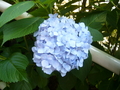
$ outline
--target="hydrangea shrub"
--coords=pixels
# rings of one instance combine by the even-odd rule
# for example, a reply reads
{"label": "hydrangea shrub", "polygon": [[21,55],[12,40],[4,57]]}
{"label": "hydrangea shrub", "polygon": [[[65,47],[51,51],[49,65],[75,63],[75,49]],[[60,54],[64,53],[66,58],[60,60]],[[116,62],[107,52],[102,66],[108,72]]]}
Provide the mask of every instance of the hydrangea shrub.
{"label": "hydrangea shrub", "polygon": [[34,33],[34,37],[36,37],[35,46],[31,48],[34,53],[33,57],[33,61],[35,62],[38,67],[42,67],[42,69],[46,74],[50,74],[54,71],[56,71],[60,72],[62,77],[66,75],[66,73],[72,70],[73,69],[79,69],[79,67],[83,67],[83,63],[84,61],[88,56],[88,51],[92,42],[92,37],[88,29],[83,22],[77,23],[72,19],[68,19],[67,17],[59,17],[58,19],[58,14],[49,14],[49,18],[42,23],[39,27],[39,30]]}

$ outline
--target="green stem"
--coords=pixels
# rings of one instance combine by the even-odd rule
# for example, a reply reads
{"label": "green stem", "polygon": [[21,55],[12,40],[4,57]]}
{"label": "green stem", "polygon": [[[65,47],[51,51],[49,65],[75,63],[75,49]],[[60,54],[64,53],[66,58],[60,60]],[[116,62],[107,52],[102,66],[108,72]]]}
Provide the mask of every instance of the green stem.
{"label": "green stem", "polygon": [[87,0],[83,0],[82,5],[82,10],[81,11],[85,12],[86,6],[86,4]]}
{"label": "green stem", "polygon": [[42,4],[40,3],[42,2],[38,2],[38,5],[45,9],[49,15],[49,12],[46,7]]}
{"label": "green stem", "polygon": [[50,3],[50,13],[52,13],[52,5]]}
{"label": "green stem", "polygon": [[120,8],[116,7],[118,6],[116,5],[115,4],[112,0],[111,2],[119,11],[120,9]]}

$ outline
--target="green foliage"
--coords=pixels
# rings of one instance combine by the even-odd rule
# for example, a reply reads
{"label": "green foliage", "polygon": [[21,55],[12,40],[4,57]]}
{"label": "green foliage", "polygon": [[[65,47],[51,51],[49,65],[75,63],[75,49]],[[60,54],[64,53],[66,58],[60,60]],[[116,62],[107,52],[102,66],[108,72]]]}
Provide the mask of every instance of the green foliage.
{"label": "green foliage", "polygon": [[28,60],[27,60],[26,56],[22,55],[24,54],[18,53],[13,53],[12,55],[5,60],[0,61],[0,79],[6,82],[17,82],[22,80],[29,81],[27,79],[27,75],[25,70],[28,64]]}
{"label": "green foliage", "polygon": [[84,61],[84,67],[79,68],[79,70],[76,70],[76,69],[72,71],[73,76],[74,75],[83,82],[84,82],[84,81],[86,78],[90,70],[92,62],[91,59],[91,55],[89,53],[89,57]]}
{"label": "green foliage", "polygon": [[111,72],[106,69],[104,69],[104,68],[97,65],[94,65],[91,70],[89,74],[88,73],[88,78],[89,82],[93,85],[97,85],[95,84],[98,83],[102,80],[108,79],[111,78],[112,74],[112,72]]}
{"label": "green foliage", "polygon": [[[38,16],[43,17],[47,17],[48,16],[48,12],[45,10],[43,9],[45,8],[41,8],[37,9],[29,13],[32,14],[33,16],[40,17]],[[44,12],[44,13],[43,14],[43,12]]]}
{"label": "green foliage", "polygon": [[109,80],[107,79],[102,81],[99,86],[98,85],[99,90],[114,90],[112,89],[116,90],[119,90],[119,86],[120,88],[119,84],[120,85],[118,81],[115,79],[117,79],[119,78],[115,76],[114,78],[110,78]]}
{"label": "green foliage", "polygon": [[50,4],[55,2],[57,0],[41,0],[39,1],[43,3],[41,4],[46,4],[50,5]]}
{"label": "green foliage", "polygon": [[108,12],[102,12],[100,13],[93,13],[81,19],[80,21],[83,22],[88,26],[89,30],[90,31],[92,36],[93,36],[93,40],[95,41],[99,41],[103,40],[103,35],[97,30],[100,30],[103,26],[106,21],[106,13]]}
{"label": "green foliage", "polygon": [[80,20],[82,22],[83,22],[88,26],[97,30],[100,30],[104,24],[106,20],[106,16],[107,12],[103,12],[99,13],[93,13],[88,16],[85,17]]}
{"label": "green foliage", "polygon": [[89,87],[87,83],[85,82],[83,83],[78,80],[76,83],[75,88],[77,90],[89,90]]}
{"label": "green foliage", "polygon": [[117,26],[118,21],[119,17],[118,12],[115,10],[112,11],[107,13],[107,18],[106,19],[109,24],[113,27],[116,28]]}
{"label": "green foliage", "polygon": [[26,2],[22,2],[14,5],[10,7],[6,10],[4,11],[6,12],[2,13],[2,15],[0,17],[0,27],[4,25],[6,23],[20,15],[31,8],[34,4],[34,2],[32,1],[24,1]]}
{"label": "green foliage", "polygon": [[103,40],[103,36],[98,30],[88,27],[88,28],[90,32],[93,37],[93,41],[102,41]]}
{"label": "green foliage", "polygon": [[10,23],[5,25],[1,28],[1,31],[3,31],[3,43],[1,44],[3,44],[8,40],[20,37],[27,35],[34,32],[38,29],[38,26],[41,25],[39,24],[43,22],[43,19],[38,17],[34,17],[36,18],[29,18],[16,21]]}
{"label": "green foliage", "polygon": [[77,79],[71,74],[70,73],[68,74],[64,77],[60,77],[58,78],[59,86],[60,86],[62,90],[70,90],[75,86],[76,82]]}
{"label": "green foliage", "polygon": [[32,89],[29,83],[24,81],[22,81],[15,83],[11,83],[10,85],[10,89],[8,90],[32,90]]}
{"label": "green foliage", "polygon": [[[93,62],[92,61],[92,57],[90,53],[89,52],[89,56],[84,62],[84,66],[80,68],[78,69],[80,70],[75,69],[67,73],[66,77],[61,77],[59,73],[60,72],[54,72],[50,75],[45,74],[40,67],[37,67],[34,63],[32,59],[32,58],[33,52],[32,54],[31,48],[33,45],[35,40],[32,34],[38,29],[38,27],[43,21],[44,20],[48,18],[48,14],[53,13],[57,13],[61,16],[63,15],[69,18],[73,18],[76,22],[84,22],[88,28],[90,32],[93,37],[93,41],[95,41],[91,44],[93,45],[111,55],[112,55],[117,58],[120,59],[120,4],[117,2],[120,0],[110,0],[110,2],[106,3],[103,2],[106,0],[87,0],[90,1],[84,0],[68,0],[68,3],[63,0],[8,0],[3,0],[12,4],[14,4],[12,6],[7,9],[2,13],[1,11],[0,16],[0,44],[3,44],[0,48],[0,79],[2,82],[6,82],[7,84],[6,88],[3,90],[120,90],[120,76],[119,76],[108,70],[100,66]],[[19,20],[15,21],[17,20],[13,19],[17,17],[26,11],[34,16],[33,17]],[[80,3],[82,4],[78,4],[78,1],[82,2]],[[105,41],[101,41],[104,40],[105,38]]]}

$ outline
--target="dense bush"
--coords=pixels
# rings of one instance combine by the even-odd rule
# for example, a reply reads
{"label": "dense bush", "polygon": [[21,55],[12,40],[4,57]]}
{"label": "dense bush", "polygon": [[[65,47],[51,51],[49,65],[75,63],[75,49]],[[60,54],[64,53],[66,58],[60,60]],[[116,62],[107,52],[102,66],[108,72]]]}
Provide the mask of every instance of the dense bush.
{"label": "dense bush", "polygon": [[[51,14],[58,13],[60,17],[61,16],[65,16],[69,18],[73,18],[74,19],[76,23],[83,22],[85,23],[93,37],[93,41],[92,45],[119,59],[120,59],[120,9],[119,0],[111,0],[105,4],[105,0],[68,0],[70,1],[66,2],[63,0],[3,0],[14,5],[6,10],[5,12],[1,13],[0,20],[0,45],[1,43],[0,52],[0,81],[6,83],[6,88],[3,90],[120,90],[120,77],[112,72],[100,66],[93,62],[92,61],[92,57],[90,53],[89,52],[89,56],[84,62],[84,63],[83,67],[79,68],[79,70],[75,69],[67,73],[65,77],[61,77],[60,73],[56,71],[54,72],[50,75],[44,74],[41,68],[42,67],[37,67],[35,63],[34,63],[32,59],[33,57],[33,53],[31,49],[34,45],[35,40],[37,40],[33,37],[33,33],[38,30],[38,26],[45,20],[48,18],[48,14],[53,13]],[[13,19],[20,15],[26,11],[34,16],[33,17],[19,20],[18,20]]]}

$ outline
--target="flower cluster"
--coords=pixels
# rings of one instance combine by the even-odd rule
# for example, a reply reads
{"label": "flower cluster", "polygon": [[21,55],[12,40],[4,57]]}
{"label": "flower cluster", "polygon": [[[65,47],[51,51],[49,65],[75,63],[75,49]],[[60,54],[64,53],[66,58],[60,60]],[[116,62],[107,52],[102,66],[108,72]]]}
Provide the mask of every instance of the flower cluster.
{"label": "flower cluster", "polygon": [[65,17],[63,17],[57,18],[58,14],[49,14],[49,18],[46,20],[41,24],[40,23],[39,29],[38,31],[34,33],[34,37],[36,37],[36,39],[35,46],[31,48],[34,53],[33,60],[36,64],[38,67],[42,67],[42,69],[45,73],[50,74],[54,71],[57,71],[61,73],[61,76],[65,76],[67,72],[68,72],[73,69],[77,68],[78,69],[83,66],[84,58],[85,60],[88,56],[88,51],[92,42],[92,37],[89,31],[88,32],[88,27],[86,27],[84,23],[78,23],[77,25],[73,19],[69,19]]}

